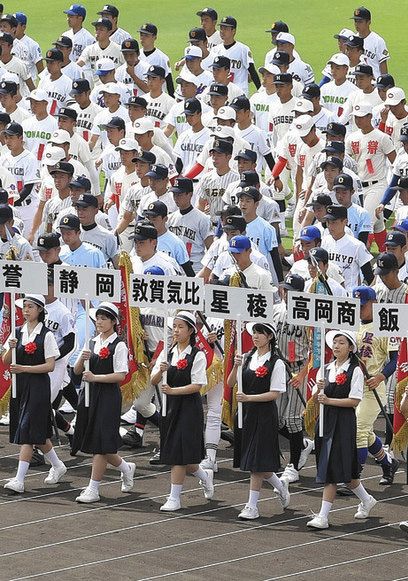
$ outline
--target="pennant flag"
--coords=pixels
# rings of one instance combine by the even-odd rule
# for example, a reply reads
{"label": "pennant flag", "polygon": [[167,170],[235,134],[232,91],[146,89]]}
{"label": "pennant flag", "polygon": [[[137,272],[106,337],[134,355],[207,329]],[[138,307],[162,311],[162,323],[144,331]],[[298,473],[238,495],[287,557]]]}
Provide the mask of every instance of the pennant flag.
{"label": "pennant flag", "polygon": [[207,383],[200,391],[201,395],[204,395],[214,387],[223,381],[223,362],[215,354],[213,347],[208,342],[200,330],[198,330],[196,338],[196,346],[205,353],[207,364]]}
{"label": "pennant flag", "polygon": [[[408,384],[408,352],[407,337],[401,340],[397,363],[396,376],[397,379],[394,398],[394,418],[393,423],[394,435],[392,443],[392,448],[397,451],[401,452],[406,450],[408,445],[408,421],[401,412],[401,402]],[[406,296],[406,303],[408,303],[408,293]]]}
{"label": "pennant flag", "polygon": [[[11,375],[9,366],[4,364],[0,356],[0,415],[7,413],[10,399]],[[11,298],[9,293],[5,293],[3,296],[3,316],[0,329],[0,354],[2,351],[3,347],[11,333]],[[16,326],[21,326],[24,322],[21,309],[15,308]]]}

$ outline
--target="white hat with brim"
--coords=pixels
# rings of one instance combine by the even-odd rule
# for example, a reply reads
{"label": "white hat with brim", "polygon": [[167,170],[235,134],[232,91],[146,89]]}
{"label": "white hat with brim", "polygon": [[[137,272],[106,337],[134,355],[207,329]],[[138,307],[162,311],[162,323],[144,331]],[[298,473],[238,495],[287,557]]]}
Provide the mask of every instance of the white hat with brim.
{"label": "white hat with brim", "polygon": [[98,311],[102,311],[108,314],[113,316],[116,320],[118,323],[119,321],[119,312],[117,307],[113,303],[107,302],[101,302],[98,306],[97,308],[92,308],[89,310],[89,314],[90,318],[94,321],[96,320],[96,315]]}
{"label": "white hat with brim", "polygon": [[20,308],[23,308],[25,300],[33,303],[40,307],[45,308],[45,300],[43,295],[26,294],[24,298],[20,298],[15,301],[15,305]]}
{"label": "white hat with brim", "polygon": [[357,350],[356,335],[355,333],[351,331],[336,330],[332,330],[326,333],[326,343],[331,350],[333,347],[333,342],[335,337],[340,335],[344,336],[352,342],[353,346],[353,353],[356,353]]}
{"label": "white hat with brim", "polygon": [[[195,316],[192,312],[186,311],[179,311],[173,318],[171,322],[171,327],[175,319],[177,319],[182,320],[192,327],[193,327],[195,331],[197,331],[196,320]],[[169,325],[170,327],[170,323],[169,321]]]}
{"label": "white hat with brim", "polygon": [[276,338],[276,330],[274,326],[270,323],[258,322],[251,322],[246,324],[246,329],[248,333],[252,336],[254,331],[253,330],[255,325],[261,325],[264,327]]}

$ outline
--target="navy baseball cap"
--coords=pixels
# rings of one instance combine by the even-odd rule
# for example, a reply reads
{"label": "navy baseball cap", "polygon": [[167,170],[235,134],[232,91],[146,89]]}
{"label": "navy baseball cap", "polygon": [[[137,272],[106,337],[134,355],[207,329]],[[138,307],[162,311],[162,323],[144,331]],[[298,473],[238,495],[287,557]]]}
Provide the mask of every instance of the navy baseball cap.
{"label": "navy baseball cap", "polygon": [[307,85],[306,84],[302,92],[301,96],[306,99],[310,100],[314,98],[320,97],[321,91],[320,92],[320,88],[316,83],[311,83]]}
{"label": "navy baseball cap", "polygon": [[377,263],[377,268],[375,268],[374,273],[376,275],[385,275],[389,274],[392,270],[398,270],[398,262],[396,257],[394,254],[385,252],[378,255],[376,263]]}
{"label": "navy baseball cap", "polygon": [[320,240],[321,238],[321,234],[320,229],[314,226],[307,226],[301,230],[299,238],[301,241],[308,242],[312,242],[315,240]]}
{"label": "navy baseball cap", "polygon": [[235,97],[230,104],[230,107],[236,110],[236,111],[241,110],[250,110],[250,102],[248,98],[244,95],[240,95],[240,96]]}
{"label": "navy baseball cap", "polygon": [[193,98],[186,99],[184,103],[184,113],[186,116],[190,116],[202,112],[202,108],[201,103],[197,98],[193,97]]}
{"label": "navy baseball cap", "polygon": [[227,205],[224,205],[222,209],[215,212],[216,215],[225,218],[228,216],[237,215],[242,215],[242,211],[241,210],[238,206],[231,204]]}
{"label": "navy baseball cap", "polygon": [[78,95],[79,94],[90,91],[90,85],[88,80],[86,79],[75,79],[72,84],[72,89],[70,93],[70,96]]}
{"label": "navy baseball cap", "polygon": [[13,45],[14,41],[14,37],[11,34],[7,33],[0,33],[0,41],[2,41],[10,45]]}
{"label": "navy baseball cap", "polygon": [[324,148],[323,148],[322,152],[333,154],[340,153],[344,153],[345,151],[345,146],[344,142],[338,141],[327,141]]}
{"label": "navy baseball cap", "polygon": [[242,215],[230,215],[226,217],[225,222],[223,226],[223,230],[226,231],[239,230],[237,231],[244,232],[246,229],[246,222]]}
{"label": "navy baseball cap", "polygon": [[316,247],[309,250],[308,262],[313,262],[313,259],[317,261],[318,262],[320,261],[324,263],[324,264],[328,264],[329,260],[329,255],[327,251],[323,248],[319,247]]}
{"label": "navy baseball cap", "polygon": [[226,26],[237,29],[237,21],[234,17],[230,16],[226,16],[221,20],[219,25],[222,26]]}
{"label": "navy baseball cap", "polygon": [[351,175],[347,174],[339,174],[334,178],[333,185],[333,189],[337,189],[352,190],[353,188],[353,179]]}
{"label": "navy baseball cap", "polygon": [[195,13],[197,14],[196,15],[200,17],[205,16],[209,16],[212,20],[216,20],[218,19],[218,15],[216,10],[212,8],[208,7]]}
{"label": "navy baseball cap", "polygon": [[408,177],[400,177],[398,180],[398,181],[397,185],[391,188],[393,190],[403,190],[408,189]]}
{"label": "navy baseball cap", "polygon": [[139,53],[140,52],[138,40],[130,38],[125,40],[124,40],[121,45],[121,52],[135,52]]}
{"label": "navy baseball cap", "polygon": [[3,131],[6,135],[15,136],[22,136],[23,134],[23,129],[21,125],[15,122],[12,122],[7,125]]}
{"label": "navy baseball cap", "polygon": [[266,30],[265,32],[269,33],[273,33],[284,32],[289,33],[289,28],[287,24],[285,22],[278,20],[273,23],[270,29]]}
{"label": "navy baseball cap", "polygon": [[305,281],[303,277],[299,275],[295,274],[289,274],[284,278],[283,288],[290,290],[298,291],[302,292],[304,289],[305,285]]}
{"label": "navy baseball cap", "polygon": [[145,174],[147,178],[148,177],[155,179],[167,179],[168,177],[168,169],[165,165],[161,164],[152,164],[150,170]]}
{"label": "navy baseball cap", "polygon": [[234,236],[229,242],[229,249],[228,247],[229,252],[236,253],[241,253],[251,248],[251,243],[250,239],[246,236],[242,235],[237,235],[239,236]]}
{"label": "navy baseball cap", "polygon": [[226,154],[231,156],[233,149],[233,144],[225,140],[219,139],[215,139],[213,145],[210,150],[210,154],[213,151]]}
{"label": "navy baseball cap", "polygon": [[255,186],[259,184],[260,182],[259,174],[254,170],[248,170],[241,173],[239,185],[242,189],[248,186]]}
{"label": "navy baseball cap", "polygon": [[145,75],[147,77],[156,77],[165,78],[165,70],[163,67],[156,65],[151,65],[148,69]]}
{"label": "navy baseball cap", "polygon": [[51,175],[55,173],[63,173],[68,174],[72,176],[74,173],[74,167],[71,163],[60,161],[62,162],[57,162],[55,165],[50,168],[49,172]]}
{"label": "navy baseball cap", "polygon": [[291,74],[289,73],[279,73],[281,74],[276,74],[274,77],[274,84],[276,85],[280,85],[289,84],[293,82],[293,78]]}
{"label": "navy baseball cap", "polygon": [[322,132],[330,135],[339,136],[345,137],[346,132],[346,128],[345,125],[336,122],[332,122],[327,125],[327,129]]}
{"label": "navy baseball cap", "polygon": [[13,15],[17,22],[22,25],[26,25],[27,23],[27,17],[25,13],[21,12],[17,12],[13,14]]}
{"label": "navy baseball cap", "polygon": [[179,177],[175,179],[174,185],[170,188],[170,192],[174,194],[188,193],[192,193],[193,191],[193,180],[186,178],[183,177]]}
{"label": "navy baseball cap", "polygon": [[253,162],[256,162],[257,158],[257,153],[254,151],[250,149],[241,149],[237,154],[234,159],[235,160],[242,159]]}
{"label": "navy baseball cap", "polygon": [[72,39],[67,36],[61,36],[53,43],[53,46],[60,47],[60,46],[66,48],[72,48],[73,45],[72,40]]}
{"label": "navy baseball cap", "polygon": [[52,248],[56,248],[61,246],[60,238],[60,234],[54,232],[46,233],[38,237],[37,241],[37,245],[36,249],[41,250],[47,250]]}
{"label": "navy baseball cap", "polygon": [[106,28],[111,31],[113,26],[112,23],[109,19],[103,17],[98,19],[97,20],[92,22],[91,24],[95,27],[101,26]]}
{"label": "navy baseball cap", "polygon": [[227,96],[228,94],[228,89],[227,85],[220,83],[212,83],[209,89],[209,93],[210,97],[212,95],[217,96],[215,95]]}
{"label": "navy baseball cap", "polygon": [[138,222],[135,227],[133,235],[129,236],[128,240],[145,240],[150,239],[157,240],[158,235],[157,230],[151,223],[147,222]]}
{"label": "navy baseball cap", "polygon": [[398,231],[408,233],[408,218],[407,218],[397,223],[393,228],[393,229]]}
{"label": "navy baseball cap", "polygon": [[52,48],[47,51],[45,56],[45,60],[48,62],[55,62],[55,61],[59,62],[63,62],[64,59],[63,54],[58,48]]}
{"label": "navy baseball cap", "polygon": [[336,167],[341,170],[343,167],[343,163],[341,159],[337,157],[333,156],[329,156],[328,158],[321,163],[320,168],[324,170],[328,165],[335,167]]}
{"label": "navy baseball cap", "polygon": [[288,65],[290,60],[289,53],[288,53],[284,51],[275,51],[271,63],[277,65]]}
{"label": "navy baseball cap", "polygon": [[353,17],[350,18],[353,20],[371,20],[371,14],[370,10],[362,6],[354,10]]}
{"label": "navy baseball cap", "polygon": [[96,197],[94,195],[85,193],[79,196],[78,200],[72,203],[75,208],[76,206],[85,208],[90,207],[98,208],[98,201]]}
{"label": "navy baseball cap", "polygon": [[326,207],[331,205],[332,201],[331,197],[327,194],[318,194],[312,198],[310,202],[306,204],[307,207],[311,207],[313,208],[317,206]]}
{"label": "navy baseball cap", "polygon": [[0,94],[5,94],[16,95],[17,93],[17,87],[18,89],[17,83],[16,83],[12,81],[6,81],[2,80],[0,84]]}
{"label": "navy baseball cap", "polygon": [[354,70],[351,74],[354,75],[366,75],[373,76],[373,70],[371,66],[363,64],[360,64],[356,66]]}
{"label": "navy baseball cap", "polygon": [[164,270],[161,267],[157,266],[150,266],[144,270],[143,274],[159,275],[163,275],[165,274]]}
{"label": "navy baseball cap", "polygon": [[0,224],[4,224],[9,221],[13,219],[13,212],[12,207],[7,204],[1,204],[0,207]]}
{"label": "navy baseball cap", "polygon": [[97,12],[98,15],[108,14],[114,17],[118,17],[119,15],[119,11],[115,6],[111,5],[104,5],[101,11]]}
{"label": "navy baseball cap", "polygon": [[360,303],[362,306],[371,301],[376,301],[377,297],[376,292],[373,287],[362,285],[354,288],[352,292],[352,298],[360,298]]}
{"label": "navy baseball cap", "polygon": [[399,140],[403,142],[406,141],[408,141],[408,126],[403,126],[401,129],[400,133],[400,137]]}
{"label": "navy baseball cap", "polygon": [[406,236],[401,232],[397,231],[393,231],[389,233],[388,234],[386,238],[385,245],[385,246],[396,247],[400,246],[403,247],[406,245],[407,241],[406,240]]}
{"label": "navy baseball cap", "polygon": [[91,189],[91,182],[86,176],[82,175],[81,175],[72,180],[69,185],[71,188],[84,189],[88,193]]}
{"label": "navy baseball cap", "polygon": [[161,200],[156,200],[148,205],[147,209],[143,213],[145,217],[149,218],[150,217],[155,217],[159,216],[164,217],[168,215],[168,210],[167,205],[160,201]]}
{"label": "navy baseball cap", "polygon": [[130,106],[141,107],[147,109],[147,101],[143,97],[131,96],[128,100],[124,105],[126,107],[132,107]]}
{"label": "navy baseball cap", "polygon": [[209,67],[209,68],[218,69],[223,68],[230,69],[231,67],[231,61],[228,57],[224,56],[217,56]]}
{"label": "navy baseball cap", "polygon": [[60,107],[60,108],[55,116],[55,117],[62,118],[68,118],[73,120],[76,121],[77,117],[77,113],[74,109],[66,107]]}
{"label": "navy baseball cap", "polygon": [[142,150],[141,154],[137,155],[136,157],[132,159],[132,162],[137,162],[137,161],[150,164],[154,164],[156,161],[156,156],[152,153],[149,151]]}
{"label": "navy baseball cap", "polygon": [[145,23],[136,31],[143,34],[146,34],[157,35],[158,31],[157,26],[151,23]]}
{"label": "navy baseball cap", "polygon": [[337,205],[333,205],[333,204],[329,206],[328,206],[326,212],[327,210],[327,214],[324,216],[324,220],[332,220],[332,221],[340,219],[341,220],[347,220],[348,216],[347,208],[343,206]]}
{"label": "navy baseball cap", "polygon": [[196,43],[200,41],[206,41],[207,37],[204,29],[199,27],[195,27],[189,31],[189,42],[192,44]]}
{"label": "navy baseball cap", "polygon": [[111,118],[111,119],[106,125],[102,126],[104,128],[102,129],[112,128],[116,128],[118,129],[125,130],[125,122],[121,117],[115,116]]}
{"label": "navy baseball cap", "polygon": [[69,9],[62,11],[66,14],[72,16],[79,16],[85,18],[86,16],[86,8],[83,6],[79,4],[72,4]]}
{"label": "navy baseball cap", "polygon": [[258,189],[252,186],[247,186],[242,189],[242,190],[237,192],[236,195],[238,199],[239,199],[244,196],[244,197],[248,197],[252,199],[256,202],[258,202],[261,198],[262,197]]}
{"label": "navy baseball cap", "polygon": [[393,88],[395,86],[395,82],[393,76],[390,74],[385,74],[378,77],[377,78],[375,86],[377,86],[376,87],[384,90],[389,88]]}
{"label": "navy baseball cap", "polygon": [[59,226],[60,230],[62,228],[79,231],[80,229],[80,222],[78,216],[74,214],[67,214],[69,215],[64,216],[60,222]]}

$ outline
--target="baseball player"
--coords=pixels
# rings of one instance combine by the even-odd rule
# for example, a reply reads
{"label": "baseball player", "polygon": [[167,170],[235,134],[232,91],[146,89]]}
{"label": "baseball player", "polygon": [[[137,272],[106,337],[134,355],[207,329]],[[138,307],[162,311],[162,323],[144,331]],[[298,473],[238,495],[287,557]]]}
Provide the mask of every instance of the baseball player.
{"label": "baseball player", "polygon": [[293,84],[291,73],[275,74],[274,82],[276,87],[276,94],[278,98],[277,102],[270,105],[269,114],[269,131],[272,144],[276,147],[279,142],[284,138],[284,136],[289,130],[294,118],[293,111],[296,100],[292,93]]}
{"label": "baseball player", "polygon": [[63,106],[68,99],[72,82],[70,78],[64,75],[61,71],[63,56],[61,51],[55,47],[46,52],[45,58],[47,70],[42,76],[38,84],[38,88],[46,91],[49,99],[49,111],[50,115],[55,115],[61,106]]}
{"label": "baseball player", "polygon": [[16,83],[11,81],[2,80],[0,83],[0,103],[5,113],[9,115],[11,121],[21,124],[26,119],[31,115],[27,110],[22,108],[17,105],[17,93],[18,87]]}
{"label": "baseball player", "polygon": [[[321,92],[320,88],[317,84],[313,83],[304,87],[304,88],[301,94],[301,98],[296,104],[297,109],[300,103],[306,106],[297,111],[301,113],[308,113],[312,115],[316,128],[320,131],[325,131],[328,125],[333,119],[333,115],[326,107],[322,107],[320,102],[321,100]],[[312,110],[307,106],[306,102],[312,105]]]}
{"label": "baseball player", "polygon": [[148,88],[145,77],[148,67],[147,63],[140,60],[140,51],[138,41],[132,38],[128,38],[122,42],[121,49],[125,62],[125,63],[116,70],[115,76],[118,82],[122,83],[131,89],[131,96],[143,96],[148,92]]}
{"label": "baseball player", "polygon": [[209,8],[205,8],[196,13],[200,18],[200,23],[206,34],[208,45],[208,49],[211,50],[222,43],[222,39],[220,33],[216,28],[218,17],[216,10]]}
{"label": "baseball player", "polygon": [[22,49],[21,58],[25,64],[28,72],[31,76],[34,83],[38,75],[43,71],[43,66],[41,49],[38,43],[32,38],[26,34],[27,20],[27,16],[22,12],[16,12],[14,16],[17,22],[15,37],[15,41],[17,40]]}
{"label": "baseball player", "polygon": [[69,106],[77,112],[76,123],[76,132],[87,142],[89,142],[94,121],[96,116],[101,110],[100,106],[91,102],[90,98],[91,90],[89,82],[87,79],[77,78],[72,83],[72,90],[70,91],[70,95],[76,102]]}
{"label": "baseball player", "polygon": [[24,139],[27,149],[31,151],[40,162],[42,160],[46,144],[51,140],[51,136],[57,128],[57,122],[54,116],[49,115],[47,110],[48,104],[48,96],[46,92],[40,89],[35,89],[30,95],[30,105],[33,115],[22,122],[24,134]]}
{"label": "baseball player", "polygon": [[110,83],[103,86],[102,92],[104,100],[105,107],[95,116],[90,138],[89,145],[90,150],[93,151],[99,139],[102,150],[107,146],[108,139],[106,129],[107,125],[113,117],[122,120],[124,127],[129,121],[129,117],[127,108],[120,104],[120,90],[116,83]]}
{"label": "baseball player", "polygon": [[185,48],[184,57],[186,66],[185,68],[195,77],[195,81],[197,88],[197,95],[201,98],[204,91],[214,80],[214,78],[210,71],[204,70],[202,65],[203,55],[201,48],[193,45],[190,45]]}
{"label": "baseball player", "polygon": [[73,179],[74,169],[73,165],[68,162],[61,161],[50,168],[50,173],[54,181],[56,194],[46,201],[44,207],[42,215],[43,221],[39,230],[40,234],[49,233],[53,230],[55,231],[59,223],[58,219],[60,212],[72,206],[70,183]]}
{"label": "baseball player", "polygon": [[[313,282],[319,274],[319,271],[324,276],[326,283],[332,292],[333,296],[340,297],[348,296],[346,289],[339,282],[340,279],[338,269],[330,262],[328,253],[324,248],[318,247],[314,247],[309,250],[307,261],[308,273],[305,279],[306,283],[305,288],[305,292],[312,292]],[[332,273],[336,278],[331,277]],[[294,263],[297,265],[299,261]],[[315,291],[317,293],[317,287]]]}
{"label": "baseball player", "polygon": [[349,67],[349,59],[344,53],[337,53],[331,57],[327,64],[330,66],[332,80],[321,87],[321,99],[325,107],[334,114],[336,118],[340,118],[344,110],[344,105],[352,93],[357,90],[356,86],[351,81],[347,80],[347,76]]}
{"label": "baseball player", "polygon": [[185,116],[188,128],[184,131],[180,133],[174,147],[174,154],[177,156],[176,167],[179,173],[187,173],[195,164],[199,155],[203,150],[205,145],[210,139],[210,130],[202,124],[202,104],[197,98],[186,99],[183,105],[183,112]]}
{"label": "baseball player", "polygon": [[125,40],[132,36],[126,31],[118,26],[119,10],[115,6],[111,5],[105,5],[97,14],[103,18],[108,20],[112,23],[112,27],[110,35],[110,39],[114,42],[119,45]]}
{"label": "baseball player", "polygon": [[345,53],[349,59],[349,67],[347,77],[349,81],[355,84],[356,80],[354,73],[356,66],[363,64],[370,65],[369,61],[364,55],[364,39],[356,35],[352,34],[346,39],[345,46]]}
{"label": "baseball player", "polygon": [[[231,60],[225,56],[216,56],[208,68],[212,71],[214,82],[221,84],[226,85],[228,90],[228,102],[231,103],[234,98],[242,94],[242,88],[235,83],[231,81]],[[209,90],[207,87],[203,93],[203,98],[205,101]]]}
{"label": "baseball player", "polygon": [[[122,205],[126,194],[130,188],[139,182],[139,178],[135,170],[135,164],[134,159],[138,152],[138,145],[135,139],[125,138],[120,140],[116,149],[120,154],[121,165],[118,170],[114,172],[110,178],[110,189],[112,193],[109,201],[105,205],[105,212],[109,212],[110,220],[114,228],[123,216],[124,212]],[[121,240],[125,241],[127,237],[123,236]],[[109,211],[112,206],[112,212]]]}
{"label": "baseball player", "polygon": [[[282,64],[288,67],[286,72],[290,73],[295,80],[305,85],[309,84],[314,82],[314,76],[313,71],[309,64],[302,61],[299,56],[297,58],[294,53],[295,43],[295,38],[291,33],[279,32],[276,37],[276,43],[277,49],[272,58],[272,63],[277,65]],[[265,62],[265,64],[271,64],[269,63]]]}
{"label": "baseball player", "polygon": [[371,19],[371,12],[367,8],[361,7],[354,10],[353,18],[356,30],[359,36],[364,39],[364,53],[370,64],[373,68],[375,79],[381,74],[385,74],[388,72],[387,63],[390,57],[387,47],[383,38],[370,29]]}
{"label": "baseball player", "polygon": [[11,248],[13,250],[14,260],[35,260],[33,250],[30,244],[22,235],[18,233],[14,227],[15,224],[13,212],[13,208],[6,203],[0,203],[0,260],[6,260],[10,255]]}
{"label": "baseball player", "polygon": [[27,97],[30,91],[34,90],[35,86],[24,62],[13,54],[13,47],[14,39],[12,35],[8,33],[2,32],[0,35],[0,45],[1,49],[0,58],[0,63],[1,67],[10,73],[16,74],[19,78],[20,91],[22,96]]}
{"label": "baseball player", "polygon": [[378,128],[383,131],[385,131],[385,125],[388,115],[388,108],[383,104],[386,99],[388,89],[395,87],[395,83],[394,79],[391,75],[387,74],[379,76],[375,85],[377,89],[382,102],[373,108],[373,114],[372,123],[374,127]]}
{"label": "baseball player", "polygon": [[177,209],[174,201],[173,196],[168,186],[169,176],[169,169],[164,165],[156,163],[157,164],[152,164],[146,175],[149,179],[149,184],[152,191],[145,196],[140,202],[137,210],[139,218],[144,218],[144,212],[151,203],[157,200],[162,201],[167,207],[169,214]]}
{"label": "baseball player", "polygon": [[83,23],[86,17],[86,9],[84,6],[77,4],[72,4],[69,9],[63,11],[67,16],[67,20],[69,29],[62,34],[72,39],[73,46],[70,58],[73,62],[77,62],[83,51],[86,47],[95,43],[95,39],[87,29],[83,27]]}
{"label": "baseball player", "polygon": [[90,100],[102,107],[105,107],[103,92],[105,85],[109,85],[113,84],[116,85],[120,95],[120,103],[125,104],[132,94],[129,86],[117,81],[115,77],[116,71],[114,62],[109,58],[100,58],[96,64],[95,73],[99,81],[95,85],[91,92]]}
{"label": "baseball player", "polygon": [[149,66],[157,66],[163,68],[167,92],[170,96],[174,96],[174,85],[171,70],[169,57],[154,45],[157,38],[158,31],[157,26],[151,23],[147,23],[142,25],[138,31],[140,35],[140,41],[142,48],[140,52],[140,56],[141,60],[146,61]]}
{"label": "baseball player", "polygon": [[385,132],[389,135],[393,141],[396,152],[400,146],[400,134],[401,130],[406,123],[408,123],[408,112],[406,108],[406,102],[405,93],[403,89],[396,87],[387,90],[386,98],[384,102],[385,107],[389,107],[387,118],[385,124]]}
{"label": "baseball player", "polygon": [[366,105],[372,108],[382,104],[382,100],[376,88],[373,84],[373,68],[369,65],[357,65],[353,73],[356,79],[356,85],[359,90],[352,92],[344,105],[342,114],[338,117],[341,124],[345,124],[351,121],[351,126],[353,130],[355,130],[354,119],[352,118],[353,108],[357,105]]}
{"label": "baseball player", "polygon": [[101,58],[110,58],[114,63],[116,69],[125,62],[119,45],[111,40],[110,37],[112,30],[112,22],[106,18],[100,18],[92,23],[95,28],[95,34],[96,42],[85,47],[77,61],[78,66],[89,68],[93,76],[95,82],[98,80],[95,78],[96,64]]}
{"label": "baseball player", "polygon": [[279,74],[281,70],[275,65],[269,64],[266,66],[260,67],[258,70],[262,77],[261,88],[250,97],[251,110],[254,118],[254,124],[267,134],[269,130],[268,118],[270,105],[278,102],[274,80],[275,74]]}
{"label": "baseball player", "polygon": [[[184,112],[184,101],[195,98],[197,93],[197,82],[195,77],[187,69],[183,69],[180,74],[176,79],[176,84],[180,86],[182,100],[174,103],[164,119],[165,126],[164,133],[169,139],[175,130],[178,136],[188,128],[188,126]],[[208,111],[209,108],[204,105]]]}
{"label": "baseball player", "polygon": [[155,128],[153,122],[148,118],[140,118],[140,120],[133,122],[133,134],[141,149],[153,153],[156,159],[156,163],[164,165],[169,169],[169,179],[173,178],[178,174],[172,159],[164,149],[152,142],[155,137]]}
{"label": "baseball player", "polygon": [[146,100],[148,104],[147,109],[147,116],[151,118],[155,125],[155,126],[163,128],[165,124],[164,119],[176,101],[168,94],[163,91],[163,82],[165,78],[165,69],[157,65],[150,65],[146,73],[147,84],[149,91],[145,96]]}
{"label": "baseball player", "polygon": [[336,199],[338,204],[347,208],[348,222],[348,226],[356,238],[367,245],[369,234],[371,234],[373,230],[370,214],[362,207],[352,202],[352,198],[354,190],[352,177],[350,175],[341,173],[334,178],[333,189],[335,191]]}
{"label": "baseball player", "polygon": [[83,69],[79,67],[75,62],[71,61],[70,56],[72,49],[73,44],[71,38],[66,36],[60,36],[52,45],[57,48],[61,51],[63,55],[63,59],[61,68],[61,72],[66,76],[71,79],[71,81],[77,78],[81,78],[84,74]]}

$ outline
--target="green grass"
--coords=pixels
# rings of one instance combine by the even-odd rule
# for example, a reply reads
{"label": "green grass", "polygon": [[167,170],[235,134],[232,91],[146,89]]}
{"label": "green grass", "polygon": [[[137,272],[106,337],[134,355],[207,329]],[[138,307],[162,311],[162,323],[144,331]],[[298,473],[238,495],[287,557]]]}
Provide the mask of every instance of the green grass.
{"label": "green grass", "polygon": [[[359,5],[359,0],[344,0],[332,3],[315,0],[304,2],[297,0],[276,0],[269,2],[262,0],[225,0],[209,4],[218,10],[219,16],[234,15],[238,20],[238,31],[237,38],[251,47],[257,67],[263,63],[264,55],[270,47],[270,36],[263,31],[275,20],[282,19],[288,23],[291,31],[297,39],[297,48],[304,59],[311,64],[319,81],[325,63],[337,49],[337,42],[332,36],[344,27],[353,28],[353,23],[350,19],[354,9]],[[136,31],[143,22],[150,21],[156,23],[159,29],[158,46],[169,55],[172,63],[180,58],[187,43],[187,31],[200,23],[194,12],[205,6],[204,1],[160,0],[155,3],[150,0],[116,0],[115,4],[120,11],[120,25],[138,38]],[[386,38],[391,56],[390,72],[395,75],[397,84],[408,89],[408,69],[404,64],[406,53],[406,32],[408,28],[408,14],[404,0],[368,0],[367,4],[373,15],[373,29]],[[70,0],[18,0],[5,3],[7,12],[24,11],[29,18],[28,34],[34,36],[45,51],[66,28],[65,15],[61,12],[70,6]],[[87,9],[86,26],[92,31],[91,23],[103,5],[103,1],[89,0],[83,2]]]}

